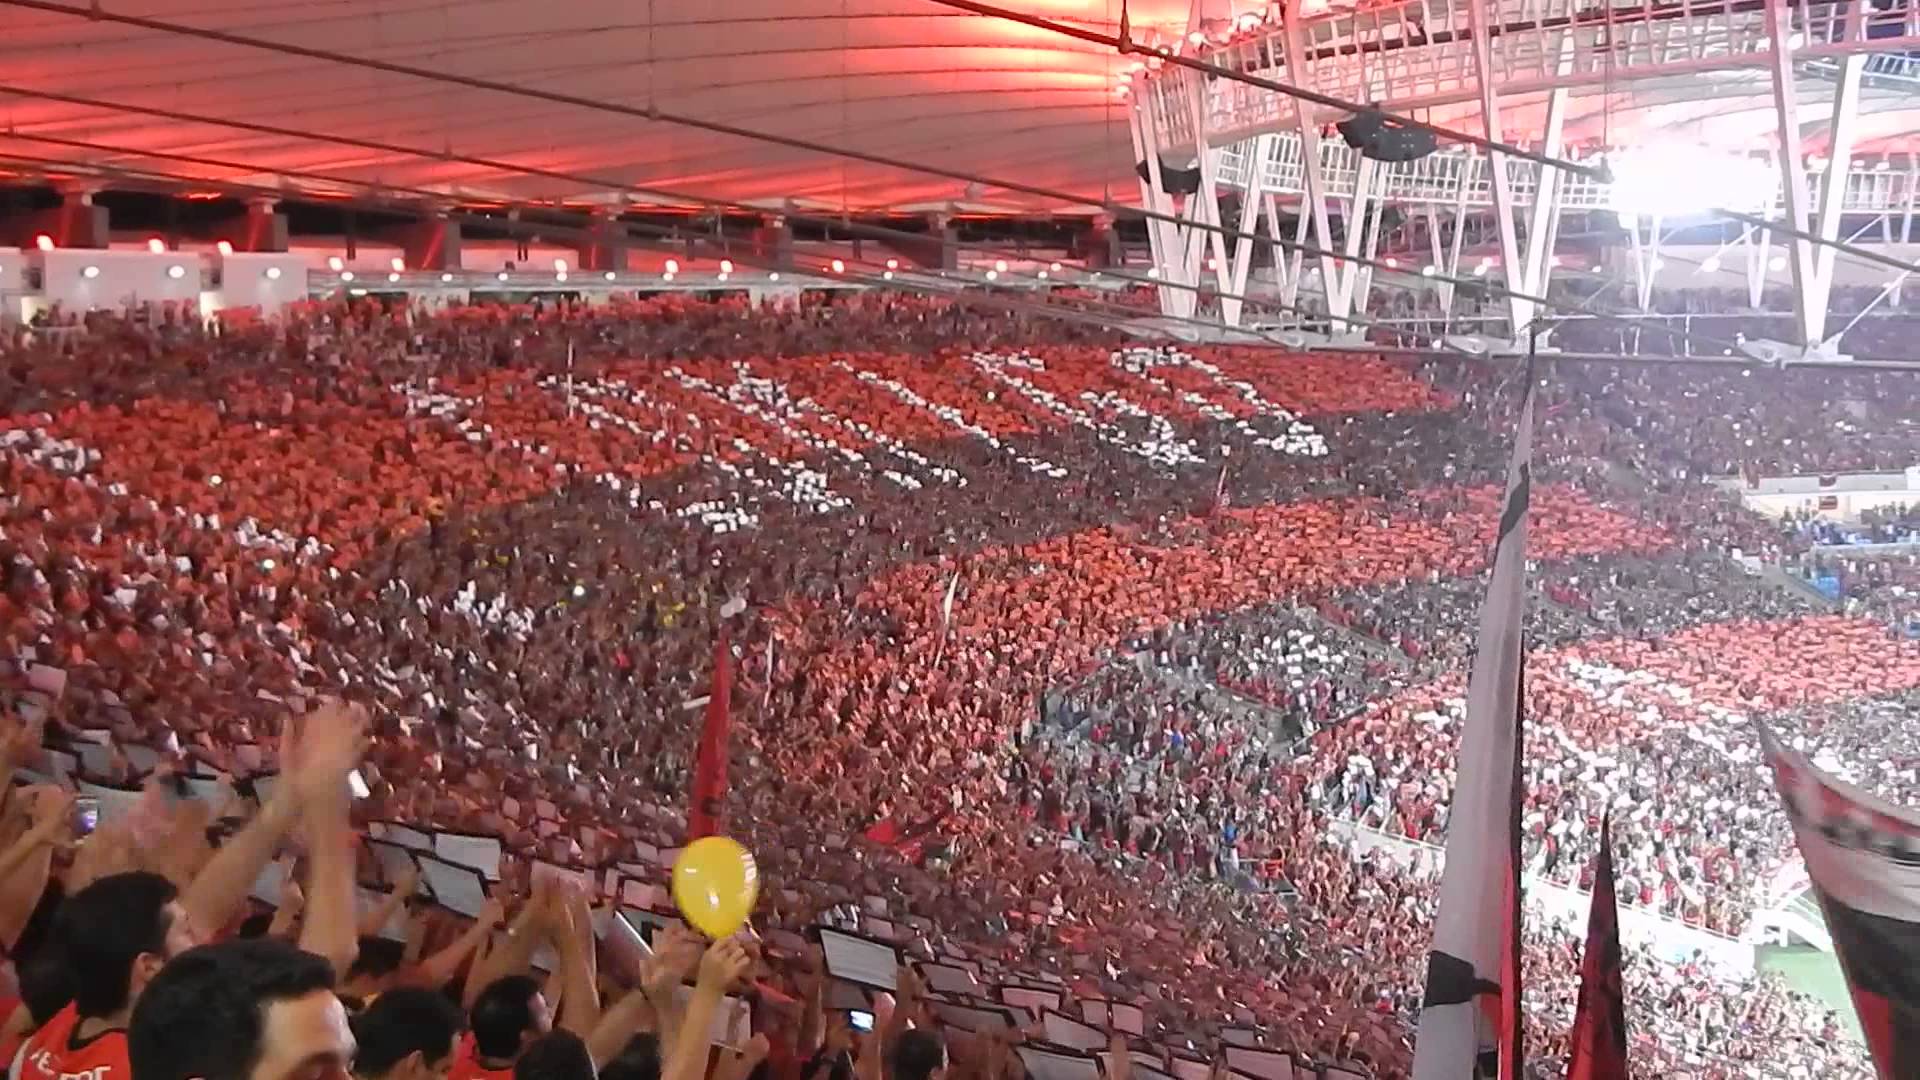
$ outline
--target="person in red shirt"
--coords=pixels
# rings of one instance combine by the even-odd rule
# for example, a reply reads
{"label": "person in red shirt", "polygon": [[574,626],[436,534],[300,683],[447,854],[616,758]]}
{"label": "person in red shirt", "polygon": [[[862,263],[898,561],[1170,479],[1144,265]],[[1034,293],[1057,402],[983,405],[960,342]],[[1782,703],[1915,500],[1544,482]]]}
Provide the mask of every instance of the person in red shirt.
{"label": "person in red shirt", "polygon": [[474,1002],[469,1017],[472,1039],[459,1056],[449,1074],[449,1080],[511,1080],[514,1064],[524,1047],[552,1030],[552,1014],[538,981],[528,975],[508,975],[488,985]]}
{"label": "person in red shirt", "polygon": [[55,932],[74,983],[74,1000],[25,1041],[13,1063],[12,1080],[68,1080],[77,1076],[94,1080],[130,1080],[125,1029],[135,1001],[168,960],[196,944],[195,928],[172,883],[163,876],[146,872],[131,872],[103,877],[69,898],[60,911]]}

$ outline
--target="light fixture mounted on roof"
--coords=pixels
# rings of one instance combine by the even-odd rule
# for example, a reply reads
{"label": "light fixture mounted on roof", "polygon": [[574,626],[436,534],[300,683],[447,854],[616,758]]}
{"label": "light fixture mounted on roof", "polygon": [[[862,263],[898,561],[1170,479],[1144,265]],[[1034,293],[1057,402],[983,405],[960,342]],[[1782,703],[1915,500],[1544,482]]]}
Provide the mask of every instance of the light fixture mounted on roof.
{"label": "light fixture mounted on roof", "polygon": [[1363,157],[1386,162],[1407,162],[1428,156],[1437,150],[1437,140],[1431,131],[1410,126],[1400,119],[1387,114],[1376,106],[1369,107],[1336,124],[1336,128],[1349,146],[1360,151]]}
{"label": "light fixture mounted on roof", "polygon": [[[1190,168],[1183,169],[1170,166],[1162,157],[1159,169],[1162,187],[1168,194],[1184,196],[1192,195],[1198,192],[1201,179],[1201,170],[1197,162]],[[1148,162],[1144,158],[1136,164],[1136,172],[1143,181],[1151,181],[1151,170]]]}

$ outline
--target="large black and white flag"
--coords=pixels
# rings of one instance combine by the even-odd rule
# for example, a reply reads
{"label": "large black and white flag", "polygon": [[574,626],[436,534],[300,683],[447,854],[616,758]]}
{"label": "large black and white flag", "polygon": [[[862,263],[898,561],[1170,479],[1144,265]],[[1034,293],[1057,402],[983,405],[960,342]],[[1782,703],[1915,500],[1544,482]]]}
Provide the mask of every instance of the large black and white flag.
{"label": "large black and white flag", "polygon": [[1764,727],[1761,733],[1776,784],[1792,822],[1799,847],[1881,1080],[1909,1080],[1920,1075],[1920,812],[1897,807],[1817,769],[1801,755],[1785,748]]}
{"label": "large black and white flag", "polygon": [[1482,613],[1447,832],[1444,869],[1416,1042],[1414,1080],[1460,1080],[1476,1076],[1521,1077],[1519,944],[1521,888],[1518,846],[1522,733],[1522,633],[1526,587],[1526,543],[1535,387],[1532,361],[1528,362],[1523,404],[1508,471],[1505,500],[1495,542],[1492,577]]}

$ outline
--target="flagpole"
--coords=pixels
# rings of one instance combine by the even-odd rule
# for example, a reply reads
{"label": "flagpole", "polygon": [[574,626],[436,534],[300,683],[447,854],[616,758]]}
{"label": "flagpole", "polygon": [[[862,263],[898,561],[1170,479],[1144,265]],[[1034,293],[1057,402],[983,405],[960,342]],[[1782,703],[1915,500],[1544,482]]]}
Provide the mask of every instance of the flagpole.
{"label": "flagpole", "polygon": [[574,370],[575,350],[573,340],[569,337],[567,355],[566,397],[567,415],[570,420],[574,416]]}
{"label": "flagpole", "polygon": [[1450,809],[1444,865],[1422,1000],[1412,1080],[1460,1080],[1471,1075],[1516,1080],[1523,1076],[1519,969],[1522,897],[1517,845],[1523,784],[1524,630],[1527,520],[1530,507],[1532,446],[1539,325],[1531,328],[1520,411],[1507,473],[1505,497],[1491,557],[1492,571],[1482,613],[1458,749],[1458,765]]}

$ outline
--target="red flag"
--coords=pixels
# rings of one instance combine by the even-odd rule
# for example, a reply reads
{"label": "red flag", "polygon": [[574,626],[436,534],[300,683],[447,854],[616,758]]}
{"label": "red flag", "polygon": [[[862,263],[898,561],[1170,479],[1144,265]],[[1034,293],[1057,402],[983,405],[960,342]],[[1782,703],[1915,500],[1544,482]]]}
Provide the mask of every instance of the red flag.
{"label": "red flag", "polygon": [[1920,1075],[1920,887],[1913,872],[1920,853],[1920,813],[1891,804],[1815,768],[1806,758],[1780,745],[1764,727],[1762,741],[1809,874],[1811,895],[1820,907],[1880,1080],[1907,1080]]}
{"label": "red flag", "polygon": [[688,841],[719,833],[723,824],[721,820],[727,787],[728,749],[730,730],[731,653],[728,635],[723,627],[714,644],[713,681],[708,702],[692,780],[688,818]]}
{"label": "red flag", "polygon": [[1626,1026],[1622,980],[1622,960],[1610,842],[1610,818],[1603,821],[1582,969],[1582,984],[1572,1031],[1568,1080],[1626,1080],[1629,1075]]}

